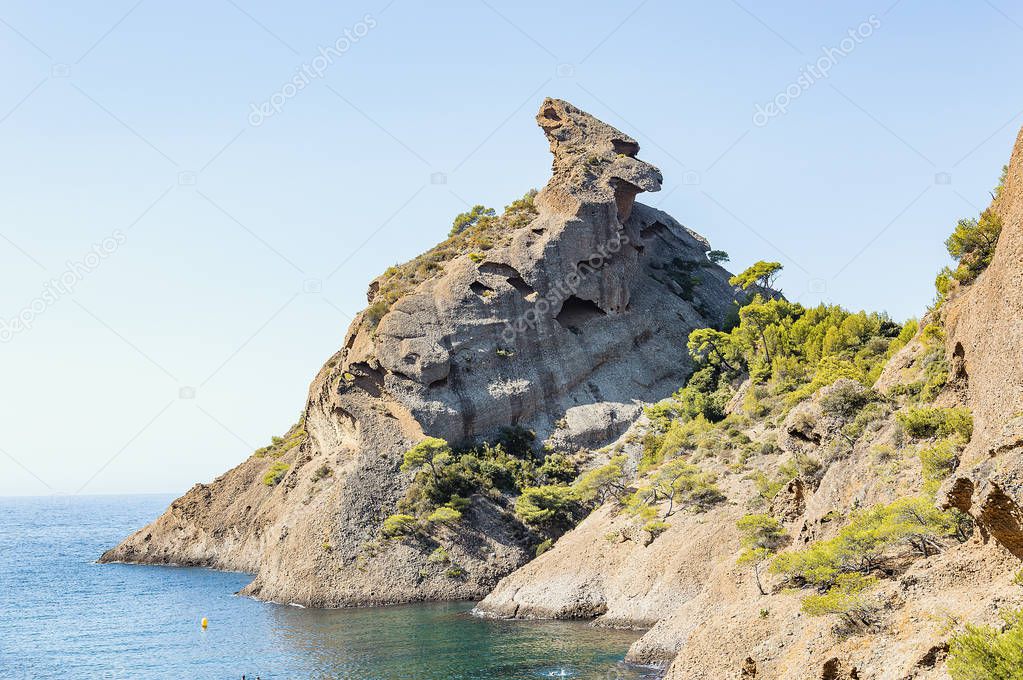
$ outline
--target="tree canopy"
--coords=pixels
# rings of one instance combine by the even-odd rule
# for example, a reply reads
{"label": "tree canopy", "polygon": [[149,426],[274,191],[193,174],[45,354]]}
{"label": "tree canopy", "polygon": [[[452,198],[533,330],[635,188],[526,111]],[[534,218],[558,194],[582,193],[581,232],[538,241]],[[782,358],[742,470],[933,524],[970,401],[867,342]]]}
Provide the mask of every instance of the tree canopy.
{"label": "tree canopy", "polygon": [[985,210],[978,219],[972,218],[959,220],[953,232],[945,242],[948,252],[959,265],[951,275],[961,283],[970,283],[991,263],[1002,227],[1001,219],[990,210]]}
{"label": "tree canopy", "polygon": [[496,215],[496,210],[477,204],[468,211],[457,215],[454,220],[448,236],[454,236],[477,224],[481,219],[492,218]]}
{"label": "tree canopy", "polygon": [[778,262],[758,261],[741,273],[730,278],[728,283],[745,291],[754,286],[764,289],[772,289],[776,278],[784,267]]}

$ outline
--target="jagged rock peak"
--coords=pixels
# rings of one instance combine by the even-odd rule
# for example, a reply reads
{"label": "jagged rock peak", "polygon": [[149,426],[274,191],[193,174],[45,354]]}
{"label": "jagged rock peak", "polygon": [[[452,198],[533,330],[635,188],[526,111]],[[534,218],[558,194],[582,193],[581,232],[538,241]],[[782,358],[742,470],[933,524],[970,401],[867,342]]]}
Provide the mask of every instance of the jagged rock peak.
{"label": "jagged rock peak", "polygon": [[642,191],[660,191],[663,176],[658,168],[636,158],[640,148],[635,139],[563,100],[546,97],[536,118],[548,138],[554,159],[552,179],[536,199],[539,209],[569,215],[576,215],[584,204],[615,202],[619,222],[624,223],[630,215],[636,195]]}

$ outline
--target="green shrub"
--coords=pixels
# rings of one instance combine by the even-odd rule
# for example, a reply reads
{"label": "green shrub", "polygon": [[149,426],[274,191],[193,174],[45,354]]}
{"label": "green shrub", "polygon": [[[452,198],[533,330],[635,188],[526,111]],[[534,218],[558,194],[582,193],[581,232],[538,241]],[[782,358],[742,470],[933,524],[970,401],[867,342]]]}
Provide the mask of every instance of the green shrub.
{"label": "green shrub", "polygon": [[952,275],[957,281],[964,284],[972,282],[992,261],[997,243],[1002,227],[1001,219],[991,210],[984,210],[979,219],[963,219],[958,222],[954,231],[946,241],[946,246],[950,255],[959,263]]}
{"label": "green shrub", "polygon": [[656,539],[661,534],[669,529],[670,525],[664,521],[652,520],[643,525],[643,530],[650,534],[652,540]]}
{"label": "green shrub", "polygon": [[540,556],[552,548],[554,544],[554,540],[549,538],[537,545],[535,552],[535,558]]}
{"label": "green shrub", "polygon": [[961,407],[919,407],[898,413],[896,417],[898,421],[911,437],[918,439],[959,436],[964,443],[969,441],[972,436],[973,428],[973,420],[969,410]]}
{"label": "green shrub", "polygon": [[923,448],[919,454],[922,470],[922,474],[925,482],[934,483],[939,483],[945,479],[954,471],[958,464],[958,458],[959,448],[952,439],[943,439],[932,446]]}
{"label": "green shrub", "polygon": [[694,417],[680,419],[672,421],[664,435],[659,437],[644,438],[644,452],[640,462],[640,471],[643,472],[660,464],[666,459],[677,457],[685,449],[693,448],[704,442],[707,435],[715,429],[713,425],[703,414],[699,414]]}
{"label": "green shrub", "polygon": [[801,610],[809,616],[839,615],[849,624],[855,627],[863,627],[870,623],[876,606],[865,592],[877,582],[876,577],[855,573],[846,573],[838,576],[833,584],[826,592],[805,597],[801,604]]}
{"label": "green shrub", "polygon": [[416,525],[416,517],[406,514],[395,514],[386,518],[382,524],[381,533],[384,538],[397,538],[415,533]]}
{"label": "green shrub", "polygon": [[545,457],[541,465],[538,467],[537,472],[541,479],[548,483],[567,483],[575,479],[577,472],[577,468],[564,454],[558,453],[551,453]]}
{"label": "green shrub", "polygon": [[290,466],[282,461],[275,461],[263,476],[262,481],[266,486],[275,486],[281,481],[288,470]]}
{"label": "green shrub", "polygon": [[606,465],[595,468],[581,475],[573,484],[576,497],[581,503],[592,506],[597,506],[609,500],[622,503],[626,488],[625,475],[626,456],[622,455],[613,456]]}
{"label": "green shrub", "polygon": [[457,510],[446,506],[438,508],[428,515],[426,519],[427,523],[432,525],[437,524],[441,524],[450,525],[458,523],[462,517],[462,513]]}
{"label": "green shrub", "polygon": [[565,485],[541,485],[543,486],[525,488],[515,503],[515,514],[526,524],[538,527],[551,527],[570,518],[576,499],[573,488]]}
{"label": "green shrub", "polygon": [[740,533],[740,541],[743,548],[748,549],[764,548],[773,552],[785,541],[786,533],[780,521],[768,514],[747,514],[737,521],[737,528]]}
{"label": "green shrub", "polygon": [[820,399],[820,405],[824,414],[843,420],[848,420],[852,418],[864,407],[876,397],[871,391],[865,389],[857,382],[850,382],[842,381],[834,384]]}
{"label": "green shrub", "polygon": [[439,468],[452,460],[452,452],[447,442],[442,439],[431,437],[427,437],[404,453],[401,471],[417,470],[422,467],[428,466],[435,480],[439,478]]}
{"label": "green shrub", "polygon": [[257,457],[264,457],[279,458],[292,449],[301,444],[306,440],[307,434],[304,428],[304,416],[301,416],[296,424],[293,425],[283,437],[277,436],[272,437],[271,444],[256,450],[253,455]]}
{"label": "green shrub", "polygon": [[917,334],[919,327],[918,319],[912,318],[907,320],[900,330],[898,336],[889,341],[889,345],[887,349],[886,356],[890,358],[909,343]]}
{"label": "green shrub", "polygon": [[881,402],[872,402],[861,408],[852,420],[842,428],[842,434],[850,441],[858,440],[865,432],[877,430],[883,423],[885,417],[890,413],[887,405]]}
{"label": "green shrub", "polygon": [[[878,377],[896,341],[906,343],[915,331],[915,325],[902,327],[881,314],[851,313],[837,306],[820,305],[811,309],[782,299],[766,299],[757,293],[749,302],[738,309],[738,323],[729,325],[727,330],[699,329],[691,334],[687,347],[696,367],[687,384],[674,397],[670,404],[646,411],[659,432],[665,432],[671,420],[684,415],[692,418],[701,414],[710,422],[722,420],[727,402],[734,393],[733,384],[744,372],[752,380],[752,397],[748,398],[749,413],[758,417],[769,414],[774,407],[791,406],[844,376],[870,386]],[[754,287],[770,282],[759,276],[772,271],[774,263],[760,263],[735,279],[736,285]]]}
{"label": "green shrub", "polygon": [[786,533],[780,522],[772,516],[765,514],[749,514],[741,518],[737,523],[737,527],[740,533],[740,543],[743,549],[736,564],[751,566],[758,589],[761,594],[766,594],[761,579],[761,566],[782,544],[786,538]]}
{"label": "green shrub", "polygon": [[456,495],[452,495],[445,506],[459,512],[463,512],[469,508],[471,504],[470,499]]}
{"label": "green shrub", "polygon": [[316,469],[311,480],[315,482],[327,477],[332,476],[333,472],[331,468],[325,464],[324,464]]}
{"label": "green shrub", "polygon": [[931,499],[920,496],[913,496],[897,500],[885,508],[886,516],[882,530],[888,534],[889,541],[906,543],[916,552],[925,557],[935,554],[943,549],[941,542],[943,537],[955,534],[957,530],[955,512],[939,510]]}
{"label": "green shrub", "polygon": [[890,549],[899,544],[905,544],[926,557],[941,550],[941,538],[957,533],[955,514],[937,509],[931,500],[924,497],[908,497],[887,505],[878,505],[854,515],[849,523],[832,539],[812,543],[805,549],[780,553],[772,562],[770,571],[782,574],[791,582],[798,585],[813,585],[825,588],[832,587],[840,574],[858,572],[867,574],[882,566],[889,556]]}
{"label": "green shrub", "polygon": [[384,300],[377,300],[366,309],[364,319],[370,329],[375,329],[379,324],[383,317],[389,312],[391,304]]}
{"label": "green shrub", "polygon": [[687,347],[689,354],[695,361],[706,364],[711,367],[722,367],[730,371],[738,370],[741,357],[739,351],[730,334],[711,328],[700,328],[692,331],[689,336]]}
{"label": "green shrub", "polygon": [[1023,610],[1003,614],[1005,625],[1000,629],[988,626],[967,626],[965,632],[952,638],[950,642],[947,663],[948,671],[953,680],[1023,680]]}
{"label": "green shrub", "polygon": [[469,449],[453,450],[443,439],[425,438],[404,454],[402,471],[416,471],[416,475],[399,507],[400,512],[426,517],[441,505],[460,512],[468,507],[468,497],[477,492],[490,495],[517,494],[525,487],[538,485],[546,474],[564,474],[555,470],[557,459],[541,474],[536,464],[536,454],[530,446],[536,436],[529,432],[508,431],[503,433],[497,443],[484,443]]}
{"label": "green shrub", "polygon": [[730,278],[728,284],[744,290],[754,286],[765,289],[773,288],[774,281],[783,268],[780,262],[774,262],[758,261],[741,273]]}
{"label": "green shrub", "polygon": [[680,508],[692,508],[698,511],[702,511],[726,498],[717,487],[715,474],[704,472],[697,466],[679,458],[664,463],[653,473],[646,484],[642,485],[626,499],[626,506],[629,512],[649,520],[657,516],[656,508],[667,502],[662,517],[667,518]]}
{"label": "green shrub", "polygon": [[460,214],[455,217],[449,232],[449,237],[457,235],[469,228],[474,226],[482,219],[495,217],[496,210],[478,204],[472,207],[469,211]]}
{"label": "green shrub", "polygon": [[790,479],[773,478],[758,470],[753,472],[748,478],[754,482],[759,497],[765,501],[771,501]]}
{"label": "green shrub", "polygon": [[433,550],[427,559],[432,563],[445,563],[450,562],[450,555],[446,548],[440,546]]}
{"label": "green shrub", "polygon": [[700,417],[712,422],[717,422],[725,418],[725,409],[734,392],[729,383],[731,373],[712,367],[705,367],[696,371],[691,375],[687,384],[674,395],[680,414],[693,419]]}

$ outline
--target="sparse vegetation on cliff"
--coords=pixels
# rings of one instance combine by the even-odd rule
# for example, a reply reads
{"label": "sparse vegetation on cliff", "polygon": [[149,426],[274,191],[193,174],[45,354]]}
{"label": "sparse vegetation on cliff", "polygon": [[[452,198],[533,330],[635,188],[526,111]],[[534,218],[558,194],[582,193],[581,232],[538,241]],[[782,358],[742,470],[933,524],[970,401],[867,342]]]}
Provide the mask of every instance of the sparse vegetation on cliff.
{"label": "sparse vegetation on cliff", "polygon": [[766,561],[780,548],[787,538],[786,532],[780,521],[767,514],[749,514],[738,520],[737,527],[740,533],[740,540],[743,550],[738,559],[738,564],[747,565],[751,567],[758,590],[762,595],[766,594],[761,578],[761,565]]}
{"label": "sparse vegetation on cliff", "polygon": [[408,535],[415,531],[417,524],[415,517],[407,514],[398,513],[390,516],[385,519],[381,527],[381,535],[385,538],[393,539]]}
{"label": "sparse vegetation on cliff", "polygon": [[649,521],[657,518],[666,519],[679,509],[705,510],[716,503],[724,500],[724,496],[716,484],[716,475],[702,470],[697,466],[680,457],[662,463],[656,470],[640,481],[637,490],[625,499],[625,507],[631,513]]}
{"label": "sparse vegetation on cliff", "polygon": [[[936,296],[934,308],[938,310],[956,285],[967,285],[973,282],[991,263],[1003,225],[1001,219],[991,207],[982,212],[978,218],[965,218],[959,220],[952,233],[945,242],[948,253],[956,263],[955,268],[944,267],[935,278]],[[997,187],[992,194],[995,198],[1001,195],[1009,167],[1005,165]]]}
{"label": "sparse vegetation on cliff", "polygon": [[973,421],[970,413],[967,409],[959,407],[946,408],[942,407],[913,407],[896,415],[897,419],[911,437],[918,439],[925,439],[933,437],[960,437],[965,444],[972,437]]}
{"label": "sparse vegetation on cliff", "polygon": [[479,205],[473,207],[455,218],[448,238],[426,252],[407,262],[389,267],[375,282],[376,287],[364,319],[370,328],[374,328],[395,302],[406,295],[422,282],[441,272],[445,263],[463,254],[470,254],[474,262],[483,261],[485,252],[499,246],[507,244],[513,232],[530,223],[537,213],[533,200],[537,192],[531,189],[523,197],[511,202],[499,216],[494,209]]}
{"label": "sparse vegetation on cliff", "polygon": [[279,483],[287,472],[290,466],[282,461],[275,461],[270,467],[264,475],[262,479],[264,485],[269,486],[274,486]]}
{"label": "sparse vegetation on cliff", "polygon": [[928,497],[915,496],[898,500],[888,505],[878,505],[855,514],[833,539],[811,543],[807,548],[780,553],[771,563],[770,570],[782,576],[789,585],[804,588],[814,588],[817,592],[804,598],[802,606],[804,612],[811,615],[840,614],[857,627],[869,626],[871,609],[866,591],[877,579],[891,575],[890,563],[907,556],[895,549],[901,546],[910,550],[909,554],[925,558],[933,556],[944,550],[946,540],[953,537],[965,541],[959,525],[960,519],[954,511],[940,511]]}
{"label": "sparse vegetation on cliff", "polygon": [[583,477],[577,487],[568,484],[576,475],[575,465],[564,454],[554,453],[542,454],[535,449],[535,435],[527,431],[508,429],[496,440],[465,449],[455,449],[444,440],[430,437],[424,439],[404,454],[402,471],[417,473],[399,507],[399,512],[426,526],[451,525],[458,522],[469,505],[468,496],[481,493],[502,504],[512,504],[519,520],[536,529],[558,532],[568,528],[577,520],[583,505],[605,497],[621,484],[620,459]]}
{"label": "sparse vegetation on cliff", "polygon": [[304,426],[304,415],[296,424],[292,426],[284,436],[280,437],[276,436],[272,438],[271,444],[256,450],[253,455],[259,457],[279,458],[305,441],[307,436]]}
{"label": "sparse vegetation on cliff", "polygon": [[1000,628],[989,626],[967,626],[965,632],[952,638],[949,645],[948,670],[953,680],[1023,680],[1023,610],[1003,613],[1004,626]]}

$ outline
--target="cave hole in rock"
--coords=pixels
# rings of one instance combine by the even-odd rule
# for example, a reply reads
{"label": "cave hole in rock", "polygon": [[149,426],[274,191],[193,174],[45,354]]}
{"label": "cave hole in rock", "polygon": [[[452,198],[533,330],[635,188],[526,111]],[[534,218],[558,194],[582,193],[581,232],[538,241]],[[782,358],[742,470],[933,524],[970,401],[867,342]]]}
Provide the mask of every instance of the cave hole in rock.
{"label": "cave hole in rock", "polygon": [[613,149],[616,154],[620,154],[631,157],[635,157],[638,153],[639,149],[638,143],[620,139],[612,139],[611,142]]}
{"label": "cave hole in rock", "polygon": [[606,313],[597,304],[590,300],[585,300],[573,295],[565,300],[558,314],[555,318],[559,324],[578,334],[581,326],[592,320],[606,316]]}
{"label": "cave hole in rock", "polygon": [[544,109],[542,116],[546,119],[559,122],[562,120],[554,108],[548,107]]}
{"label": "cave hole in rock", "polygon": [[486,285],[478,281],[474,281],[469,287],[472,292],[477,295],[482,297],[485,293],[489,292],[493,292],[493,289]]}
{"label": "cave hole in rock", "polygon": [[524,297],[528,298],[535,297],[537,293],[534,288],[527,283],[516,269],[507,264],[487,261],[480,265],[478,271],[482,274],[504,277],[507,282],[510,285]]}

